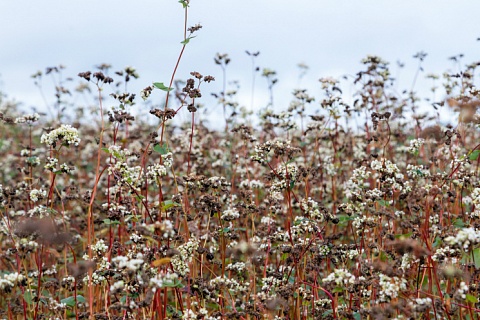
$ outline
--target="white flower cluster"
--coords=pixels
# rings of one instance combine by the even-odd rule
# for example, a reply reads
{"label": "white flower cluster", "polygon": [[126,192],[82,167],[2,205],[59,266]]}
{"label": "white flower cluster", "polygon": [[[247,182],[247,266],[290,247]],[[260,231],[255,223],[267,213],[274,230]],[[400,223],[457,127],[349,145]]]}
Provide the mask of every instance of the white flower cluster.
{"label": "white flower cluster", "polygon": [[116,263],[119,269],[128,269],[134,271],[135,271],[141,267],[144,262],[142,254],[138,253],[140,254],[137,254],[137,258],[130,259],[127,257],[123,256],[119,256],[112,258],[112,262]]}
{"label": "white flower cluster", "polygon": [[151,225],[144,225],[148,228],[153,228],[152,232],[156,229],[160,230],[161,234],[164,239],[169,239],[173,238],[176,234],[173,223],[169,220],[165,218],[162,222],[156,221],[155,224]]}
{"label": "white flower cluster", "polygon": [[365,166],[361,166],[361,167],[353,170],[352,177],[345,183],[343,187],[346,197],[350,199],[354,196],[359,197],[360,193],[364,188],[368,187],[368,185],[365,181],[369,177],[371,173],[367,169]]}
{"label": "white flower cluster", "polygon": [[91,250],[98,256],[100,257],[101,256],[108,250],[108,246],[105,243],[103,239],[99,239],[95,244],[91,246]]}
{"label": "white flower cluster", "polygon": [[40,115],[37,113],[33,113],[35,114],[29,114],[24,116],[18,117],[13,121],[17,124],[20,123],[25,123],[32,124],[32,123],[37,121],[40,119]]}
{"label": "white flower cluster", "polygon": [[246,266],[244,262],[237,262],[235,263],[231,263],[226,266],[226,270],[237,271],[235,272],[240,272],[244,270]]}
{"label": "white flower cluster", "polygon": [[376,171],[390,175],[397,177],[395,178],[403,179],[403,174],[401,174],[399,169],[396,164],[392,163],[390,160],[386,160],[385,159],[381,160],[373,160],[371,163],[371,168]]}
{"label": "white flower cluster", "polygon": [[14,273],[4,274],[0,279],[0,290],[7,291],[11,290],[15,285],[21,283],[25,278],[24,276],[16,272]]}
{"label": "white flower cluster", "polygon": [[[300,216],[296,216],[293,224],[290,229],[290,232],[292,236],[293,240],[301,240],[301,235],[305,234],[306,233],[314,233],[317,227],[317,223],[314,221],[305,217]],[[287,234],[287,238],[288,240],[288,236]]]}
{"label": "white flower cluster", "polygon": [[420,138],[418,139],[413,139],[410,141],[410,145],[407,149],[407,152],[414,154],[418,152],[422,145],[423,146],[425,142],[425,139]]}
{"label": "white flower cluster", "polygon": [[110,286],[110,291],[113,293],[120,292],[124,290],[125,288],[125,282],[123,280],[119,280]]}
{"label": "white flower cluster", "polygon": [[221,218],[222,220],[227,221],[231,221],[235,219],[238,219],[240,216],[239,212],[234,208],[230,208],[226,210],[225,210],[222,215]]}
{"label": "white flower cluster", "polygon": [[75,168],[74,166],[70,166],[66,163],[64,163],[60,165],[60,171],[67,174],[72,174],[74,170],[75,172]]}
{"label": "white flower cluster", "polygon": [[175,282],[178,278],[177,274],[173,272],[168,272],[166,273],[161,273],[156,275],[150,279],[150,285],[152,286],[152,290],[154,293],[157,289],[166,287],[173,286]]}
{"label": "white flower cluster", "polygon": [[25,214],[30,217],[35,217],[42,218],[48,216],[50,216],[51,210],[54,210],[41,205],[39,205],[29,210],[29,211]]}
{"label": "white flower cluster", "polygon": [[331,252],[331,248],[327,245],[326,245],[323,244],[318,246],[318,253],[320,256],[324,256],[325,257]]}
{"label": "white flower cluster", "polygon": [[449,236],[444,239],[446,243],[453,247],[459,248],[463,248],[464,251],[467,252],[471,246],[480,243],[480,231],[472,227],[464,228],[459,231],[456,236]]}
{"label": "white flower cluster", "polygon": [[41,162],[39,157],[37,156],[30,156],[32,157],[27,157],[25,160],[26,164],[31,166],[34,167],[39,166]]}
{"label": "white flower cluster", "polygon": [[108,209],[108,212],[115,213],[119,213],[123,216],[129,215],[131,213],[127,208],[126,206],[119,204],[115,202],[111,202],[110,204],[108,203],[103,203],[102,206],[104,209]]}
{"label": "white flower cluster", "polygon": [[403,211],[395,211],[394,215],[398,218],[402,218],[405,214],[405,212]]}
{"label": "white flower cluster", "polygon": [[45,143],[48,146],[55,146],[57,142],[61,141],[65,144],[69,146],[71,145],[78,146],[81,141],[79,137],[78,130],[70,125],[61,125],[61,127],[51,131],[47,134],[43,134],[41,137],[41,143]]}
{"label": "white flower cluster", "polygon": [[168,168],[170,168],[173,164],[173,156],[172,152],[169,152],[161,156],[162,157],[163,165]]}
{"label": "white flower cluster", "polygon": [[[446,247],[441,248],[443,247],[438,248],[432,257],[432,260],[441,262],[446,259],[444,258],[450,257],[454,257],[460,253],[459,249],[455,249],[448,247],[450,246],[444,246]],[[455,261],[457,260],[453,261],[451,262],[457,262]],[[452,258],[455,259],[457,258]]]}
{"label": "white flower cluster", "polygon": [[271,218],[273,217],[267,216],[263,216],[261,219],[260,223],[263,224],[270,225],[275,224],[275,219]]}
{"label": "white flower cluster", "polygon": [[74,285],[75,281],[75,277],[71,276],[67,276],[63,278],[62,277],[61,283],[62,287],[69,287],[73,285]]}
{"label": "white flower cluster", "polygon": [[301,201],[300,205],[305,214],[318,221],[318,222],[322,222],[323,221],[325,217],[324,216],[320,210],[318,202],[314,201],[311,197],[308,198]]}
{"label": "white flower cluster", "polygon": [[292,181],[296,181],[296,180],[298,169],[296,165],[292,163],[290,163],[285,166],[286,165],[281,165],[277,167],[276,171],[277,173],[282,179],[287,180],[287,174],[288,176],[288,180]]}
{"label": "white flower cluster", "polygon": [[182,316],[182,320],[194,320],[198,319],[197,316],[197,315],[194,311],[190,309],[185,309]]}
{"label": "white flower cluster", "polygon": [[217,287],[225,287],[230,290],[234,292],[248,292],[249,290],[250,283],[248,281],[244,281],[241,283],[238,282],[234,279],[232,279],[220,276],[217,276],[217,277],[210,280],[210,285]]}
{"label": "white flower cluster", "polygon": [[112,155],[115,159],[123,161],[127,161],[127,157],[131,156],[131,151],[127,149],[122,149],[121,146],[117,145],[112,145],[108,147],[108,153]]}
{"label": "white flower cluster", "polygon": [[364,228],[367,226],[374,226],[377,224],[377,220],[379,220],[375,217],[368,217],[364,215],[360,215],[362,216],[355,217],[352,223],[352,224],[357,230],[357,234],[367,233],[370,232],[370,228]]}
{"label": "white flower cluster", "polygon": [[322,279],[322,282],[333,282],[337,285],[342,285],[347,286],[350,284],[354,284],[355,282],[355,276],[351,274],[348,270],[341,268],[340,269],[336,269],[325,278]]}
{"label": "white flower cluster", "polygon": [[252,189],[256,188],[259,189],[264,187],[264,183],[258,180],[253,180],[247,181],[249,180],[242,180],[239,186],[241,188],[248,188]]}
{"label": "white flower cluster", "polygon": [[48,305],[49,309],[56,311],[61,310],[67,309],[65,308],[67,307],[66,303],[59,302],[54,299],[55,298],[49,297],[49,300]]}
{"label": "white flower cluster", "polygon": [[46,170],[54,172],[58,163],[58,159],[56,158],[47,157],[45,166],[44,167]]}
{"label": "white flower cluster", "polygon": [[156,163],[153,165],[148,166],[146,175],[149,179],[149,183],[154,183],[158,185],[159,182],[158,179],[159,178],[167,175],[167,167],[158,163]]}
{"label": "white flower cluster", "polygon": [[282,280],[279,279],[272,276],[270,276],[268,277],[262,278],[262,284],[263,282],[262,289],[260,289],[264,292],[271,292],[269,291],[275,288],[282,283]]}
{"label": "white flower cluster", "polygon": [[468,293],[469,289],[468,285],[463,281],[460,284],[459,288],[457,289],[456,294],[457,295],[463,300],[467,299],[466,298],[466,294]]}
{"label": "white flower cluster", "polygon": [[[352,260],[359,256],[360,255],[360,251],[359,253],[358,249],[353,249],[346,251],[345,254],[348,259]],[[362,251],[363,253],[363,248]]]}
{"label": "white flower cluster", "polygon": [[[93,284],[98,285],[103,284],[106,280],[106,278],[102,275],[96,271],[95,270],[92,274],[92,282]],[[89,277],[88,275],[83,278],[83,282],[84,284],[88,284],[89,282]]]}
{"label": "white flower cluster", "polygon": [[328,156],[324,159],[323,166],[323,167],[327,174],[328,175],[333,177],[334,176],[337,174],[337,169],[335,166],[333,157],[329,156]]}
{"label": "white flower cluster", "polygon": [[119,184],[125,184],[130,187],[136,188],[138,190],[140,189],[142,182],[142,167],[140,166],[129,167],[127,163],[122,161],[117,161],[113,166],[111,165],[108,169],[108,174],[113,175],[118,179]]}
{"label": "white flower cluster", "polygon": [[230,186],[230,184],[225,177],[222,177],[214,176],[207,179],[208,183],[212,188],[216,189],[227,186]]}
{"label": "white flower cluster", "polygon": [[[480,188],[475,188],[471,193],[470,198],[470,202],[475,206],[475,210],[470,214],[472,217],[480,217]],[[464,197],[463,199],[465,203],[468,203],[469,202],[467,197]]]}
{"label": "white flower cluster", "polygon": [[406,290],[406,280],[402,278],[394,277],[390,277],[380,273],[379,276],[379,284],[381,288],[379,295],[379,302],[387,302],[392,299],[396,298],[401,290]]}
{"label": "white flower cluster", "polygon": [[185,277],[190,271],[189,266],[188,268],[188,263],[192,260],[194,252],[198,248],[199,244],[199,240],[194,237],[191,237],[188,242],[178,247],[179,254],[174,256],[171,260],[171,263],[175,272],[180,276]]}
{"label": "white flower cluster", "polygon": [[[388,160],[383,159],[381,160],[373,160],[371,163],[371,168],[382,174],[384,179],[383,186],[390,186],[395,190],[407,192],[411,191],[411,187],[408,182],[409,181],[404,181],[404,175],[400,171],[397,165]],[[399,183],[399,182],[403,182],[403,185]]]}
{"label": "white flower cluster", "polygon": [[21,239],[15,243],[15,246],[17,250],[23,253],[27,253],[35,251],[38,247],[39,245],[36,241],[30,240],[26,238],[23,238]]}
{"label": "white flower cluster", "polygon": [[47,194],[45,190],[39,189],[32,189],[30,192],[30,200],[34,202],[36,202],[43,199]]}
{"label": "white flower cluster", "polygon": [[402,257],[401,264],[402,265],[398,268],[404,271],[406,271],[411,268],[412,263],[416,263],[419,262],[419,259],[415,259],[413,255],[410,253],[404,253]]}
{"label": "white flower cluster", "polygon": [[369,190],[366,191],[366,196],[371,200],[378,200],[382,198],[384,194],[384,192],[376,188]]}
{"label": "white flower cluster", "polygon": [[476,206],[480,206],[480,188],[475,188],[471,193],[471,195],[470,195],[472,203]]}
{"label": "white flower cluster", "polygon": [[136,233],[134,233],[130,235],[130,239],[133,243],[137,244],[141,242],[143,238],[143,236]]}
{"label": "white flower cluster", "polygon": [[413,308],[415,312],[424,312],[425,308],[432,305],[432,299],[428,297],[424,297],[426,298],[417,298],[412,301],[409,302],[410,307],[412,307]]}
{"label": "white flower cluster", "polygon": [[410,177],[414,178],[418,178],[429,177],[430,175],[430,171],[422,166],[417,166],[409,164],[408,164],[406,170],[407,168],[407,175]]}
{"label": "white flower cluster", "polygon": [[367,144],[365,143],[363,137],[360,141],[360,139],[356,139],[355,143],[354,141],[353,150],[354,158],[357,159],[363,159],[367,157],[367,155],[365,151],[366,149]]}
{"label": "white flower cluster", "polygon": [[265,143],[261,144],[256,144],[254,148],[254,155],[250,157],[254,161],[256,161],[262,164],[268,163],[267,162],[267,157],[272,150],[275,149],[282,149],[287,148],[285,149],[291,148],[290,144],[291,143],[287,141],[278,140],[274,141],[266,141]]}

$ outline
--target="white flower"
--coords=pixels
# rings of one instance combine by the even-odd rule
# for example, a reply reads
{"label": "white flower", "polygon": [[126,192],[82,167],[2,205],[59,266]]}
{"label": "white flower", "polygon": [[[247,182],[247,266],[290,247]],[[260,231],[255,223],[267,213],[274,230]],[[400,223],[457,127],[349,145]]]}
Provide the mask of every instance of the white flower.
{"label": "white flower", "polygon": [[53,130],[46,134],[43,134],[41,138],[41,143],[45,143],[48,146],[55,146],[57,142],[63,141],[63,143],[69,146],[71,145],[78,146],[81,140],[79,137],[77,129],[69,125],[61,125],[61,127],[57,129]]}
{"label": "white flower", "polygon": [[415,154],[425,142],[425,140],[421,138],[419,139],[414,139],[410,141],[410,146],[411,147],[407,148],[407,152],[412,153],[410,154]]}
{"label": "white flower", "polygon": [[335,282],[335,284],[339,285],[343,285],[347,286],[349,284],[353,284],[355,281],[355,276],[351,274],[348,270],[344,269],[335,269],[333,273],[329,274],[326,278],[322,279],[323,282]]}
{"label": "white flower", "polygon": [[395,277],[391,278],[383,274],[379,274],[380,280],[379,282],[381,289],[379,293],[379,300],[382,302],[386,302],[398,297],[400,290],[406,290],[406,280],[402,278]]}
{"label": "white flower", "polygon": [[30,191],[30,200],[34,202],[36,202],[44,198],[47,194],[45,190],[39,189],[41,190],[34,189]]}
{"label": "white flower", "polygon": [[240,216],[239,212],[232,208],[224,211],[221,217],[222,220],[229,221],[239,218]]}
{"label": "white flower", "polygon": [[91,249],[98,255],[102,255],[102,253],[104,253],[108,250],[108,246],[105,243],[103,239],[101,239],[97,241],[95,245],[92,245]]}
{"label": "white flower", "polygon": [[456,236],[449,236],[444,239],[446,243],[454,247],[463,248],[466,252],[471,247],[469,246],[480,243],[480,231],[479,231],[472,227],[462,229],[458,232]]}
{"label": "white flower", "polygon": [[119,269],[123,269],[125,268],[130,270],[135,271],[141,267],[141,266],[144,262],[144,260],[139,258],[135,259],[129,259],[128,257],[122,256],[117,256],[111,260],[117,264]]}

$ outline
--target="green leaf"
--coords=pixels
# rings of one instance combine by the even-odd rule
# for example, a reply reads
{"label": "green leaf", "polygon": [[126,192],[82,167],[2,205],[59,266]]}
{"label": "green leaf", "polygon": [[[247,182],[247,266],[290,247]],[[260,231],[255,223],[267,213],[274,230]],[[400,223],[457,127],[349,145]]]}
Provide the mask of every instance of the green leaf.
{"label": "green leaf", "polygon": [[155,145],[153,149],[154,151],[163,155],[167,154],[169,151],[167,144],[168,143],[165,143],[161,146],[158,144]]}
{"label": "green leaf", "polygon": [[166,211],[167,210],[172,207],[181,205],[177,203],[172,201],[173,200],[167,200],[162,203],[162,209]]}
{"label": "green leaf", "polygon": [[110,150],[108,148],[104,147],[100,149],[104,151],[105,151],[105,152],[110,154]]}
{"label": "green leaf", "polygon": [[379,205],[386,207],[389,207],[390,206],[389,201],[386,201],[382,199],[377,201]]}
{"label": "green leaf", "polygon": [[[75,297],[73,296],[71,296],[61,300],[61,303],[63,303],[70,307],[74,307],[75,305]],[[84,297],[80,295],[77,295],[76,298],[77,303],[85,303],[86,301]]]}
{"label": "green leaf", "polygon": [[480,150],[475,150],[470,154],[469,159],[473,161],[474,161],[478,159],[480,155]]}
{"label": "green leaf", "polygon": [[188,6],[188,4],[186,0],[179,0],[178,3],[179,1],[180,5],[181,3],[183,8],[187,8]]}
{"label": "green leaf", "polygon": [[23,297],[24,295],[24,299],[27,304],[30,305],[32,304],[32,294],[29,290],[25,291]]}
{"label": "green leaf", "polygon": [[475,265],[475,266],[478,270],[480,267],[480,248],[477,248],[473,249],[473,257]]}
{"label": "green leaf", "polygon": [[470,294],[466,294],[466,301],[473,303],[478,303],[478,299],[474,296]]}
{"label": "green leaf", "polygon": [[361,314],[358,312],[354,312],[353,315],[354,320],[361,320]]}
{"label": "green leaf", "polygon": [[346,215],[347,214],[336,215],[339,219],[339,225],[342,226],[346,226],[346,223],[347,225],[349,221],[353,221],[354,219],[354,217]]}
{"label": "green leaf", "polygon": [[107,218],[108,219],[104,219],[103,222],[104,224],[109,225],[119,225],[120,223],[120,221],[113,220],[113,221]]}
{"label": "green leaf", "polygon": [[185,45],[189,43],[191,39],[195,38],[195,36],[191,36],[187,38],[180,43],[184,45]]}
{"label": "green leaf", "polygon": [[434,243],[433,242],[433,247],[437,248],[441,246],[442,242],[441,238],[437,237],[436,236]]}
{"label": "green leaf", "polygon": [[157,88],[163,91],[167,91],[168,92],[173,90],[173,88],[165,86],[162,82],[154,82],[153,85]]}
{"label": "green leaf", "polygon": [[462,219],[458,218],[454,220],[453,225],[457,228],[463,228],[465,225]]}

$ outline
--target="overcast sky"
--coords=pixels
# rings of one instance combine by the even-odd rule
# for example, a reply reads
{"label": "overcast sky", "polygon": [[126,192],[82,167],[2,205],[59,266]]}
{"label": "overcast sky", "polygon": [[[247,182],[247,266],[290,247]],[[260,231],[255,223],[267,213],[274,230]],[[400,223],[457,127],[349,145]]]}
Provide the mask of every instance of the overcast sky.
{"label": "overcast sky", "polygon": [[[298,63],[303,62],[311,68],[299,86],[308,88],[314,94],[318,94],[318,81],[320,77],[353,74],[361,69],[359,61],[368,54],[378,55],[392,63],[394,72],[397,59],[407,64],[399,77],[406,88],[411,84],[417,61],[411,57],[420,50],[428,53],[424,66],[426,72],[440,73],[453,66],[446,58],[464,52],[464,63],[480,60],[479,23],[480,1],[468,0],[422,0],[320,0],[312,1],[296,0],[191,0],[189,12],[189,25],[202,24],[203,28],[188,45],[177,78],[186,79],[191,70],[221,78],[221,69],[212,62],[216,53],[228,53],[232,60],[228,70],[228,79],[240,81],[240,100],[249,105],[251,81],[251,62],[244,50],[261,51],[257,64],[277,71],[279,82],[275,89],[276,107],[288,107],[292,90],[298,87]],[[176,0],[137,0],[133,1],[91,0],[74,1],[60,0],[0,0],[0,90],[27,106],[43,106],[41,97],[30,76],[38,70],[61,64],[66,65],[65,76],[75,76],[79,72],[91,70],[100,63],[111,63],[114,71],[129,66],[135,67],[141,76],[130,89],[137,91],[155,81],[167,83],[179,52],[183,35],[183,8]],[[263,107],[267,103],[266,80],[258,78],[256,90],[256,107]],[[221,91],[221,80],[203,88],[207,91]],[[428,82],[419,78],[419,89]],[[45,93],[53,101],[53,91]]]}

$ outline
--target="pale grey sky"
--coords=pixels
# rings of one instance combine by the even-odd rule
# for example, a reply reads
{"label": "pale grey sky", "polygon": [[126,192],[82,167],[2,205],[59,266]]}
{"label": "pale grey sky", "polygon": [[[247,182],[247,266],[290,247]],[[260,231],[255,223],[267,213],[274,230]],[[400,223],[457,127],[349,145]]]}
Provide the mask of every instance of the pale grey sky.
{"label": "pale grey sky", "polygon": [[[468,0],[422,0],[319,0],[315,1],[259,0],[191,0],[189,12],[189,26],[200,22],[204,27],[188,45],[177,76],[181,79],[188,78],[190,70],[221,77],[221,69],[212,62],[216,53],[228,53],[232,60],[228,70],[228,80],[239,80],[241,87],[239,97],[245,104],[249,104],[251,81],[250,58],[245,54],[245,50],[261,52],[256,64],[278,71],[279,82],[275,89],[275,100],[278,108],[288,107],[292,90],[298,86],[298,63],[304,62],[311,68],[300,84],[314,95],[318,93],[318,78],[356,73],[361,67],[359,61],[368,54],[375,54],[391,62],[394,72],[397,59],[407,65],[400,75],[400,81],[409,88],[417,63],[411,56],[422,50],[428,53],[424,64],[425,72],[440,73],[453,66],[447,57],[461,53],[465,54],[464,63],[479,60],[480,42],[475,40],[480,36],[478,20],[480,1]],[[74,1],[58,0],[29,1],[25,0],[0,0],[0,89],[27,106],[34,105],[42,107],[43,103],[30,75],[47,67],[62,64],[66,66],[65,75],[75,77],[78,72],[93,70],[95,65],[106,62],[113,65],[113,71],[133,65],[141,76],[130,89],[137,91],[155,81],[167,82],[178,55],[183,34],[183,10],[177,0],[138,0],[134,1],[92,0]],[[266,82],[258,76],[256,105],[261,108],[267,103]],[[221,90],[221,80],[204,88],[205,92]],[[422,76],[417,87],[428,86]],[[53,90],[46,95],[53,101]]]}

